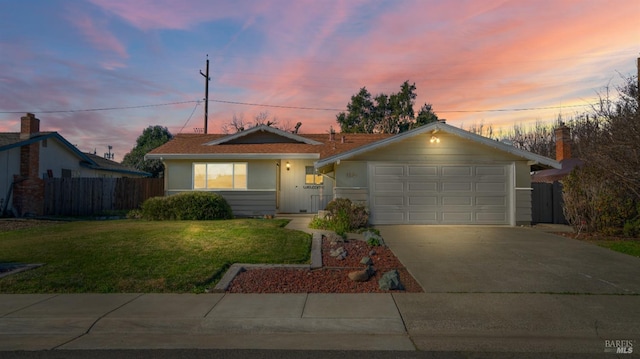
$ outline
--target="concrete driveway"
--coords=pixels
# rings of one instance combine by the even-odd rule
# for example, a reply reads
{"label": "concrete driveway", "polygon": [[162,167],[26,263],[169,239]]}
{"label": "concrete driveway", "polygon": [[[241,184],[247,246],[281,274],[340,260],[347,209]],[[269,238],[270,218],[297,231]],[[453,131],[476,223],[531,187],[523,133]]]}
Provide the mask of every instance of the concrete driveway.
{"label": "concrete driveway", "polygon": [[477,292],[482,293],[545,293],[640,294],[640,258],[619,253],[587,243],[530,228],[512,227],[389,225],[377,227],[386,242],[400,260],[409,270],[427,293]]}

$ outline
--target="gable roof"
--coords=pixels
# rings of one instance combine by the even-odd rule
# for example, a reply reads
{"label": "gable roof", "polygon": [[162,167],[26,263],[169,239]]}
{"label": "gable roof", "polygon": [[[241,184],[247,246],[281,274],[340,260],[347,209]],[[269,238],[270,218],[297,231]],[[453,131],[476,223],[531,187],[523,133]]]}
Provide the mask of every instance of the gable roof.
{"label": "gable roof", "polygon": [[455,135],[465,139],[503,151],[530,161],[532,165],[536,165],[542,168],[561,168],[561,165],[556,161],[543,156],[538,155],[492,139],[475,134],[447,124],[443,122],[434,122],[429,124],[413,129],[373,143],[322,159],[316,162],[315,166],[318,168],[333,164],[341,160],[345,160],[351,157],[396,143],[408,138],[421,134],[431,132],[435,133],[440,131]]}
{"label": "gable roof", "polygon": [[321,159],[359,147],[392,136],[388,134],[334,134],[334,139],[331,139],[330,134],[293,134],[275,129],[265,129],[267,133],[276,136],[264,142],[262,137],[253,138],[256,142],[238,141],[239,138],[250,139],[259,132],[259,128],[241,132],[251,131],[249,135],[199,134],[179,134],[173,137],[170,141],[148,153],[144,158],[151,159],[268,159],[296,158]]}
{"label": "gable roof", "polygon": [[50,139],[54,139],[59,141],[66,148],[79,158],[79,164],[84,167],[93,169],[133,175],[146,176],[151,176],[152,174],[134,169],[113,161],[108,160],[92,154],[82,152],[75,146],[69,142],[57,132],[41,132],[36,134],[32,134],[30,138],[24,139],[20,139],[20,133],[0,133],[0,152],[15,148]]}
{"label": "gable roof", "polygon": [[[279,137],[280,139],[287,139],[295,143],[303,143],[311,145],[319,145],[322,143],[310,139],[269,126],[264,125],[260,125],[244,131],[239,131],[234,134],[217,139],[205,144],[206,145],[214,145],[226,143],[248,143],[237,141],[244,137],[248,137],[258,132],[266,132],[275,135],[274,140]],[[282,140],[278,143],[282,143]]]}

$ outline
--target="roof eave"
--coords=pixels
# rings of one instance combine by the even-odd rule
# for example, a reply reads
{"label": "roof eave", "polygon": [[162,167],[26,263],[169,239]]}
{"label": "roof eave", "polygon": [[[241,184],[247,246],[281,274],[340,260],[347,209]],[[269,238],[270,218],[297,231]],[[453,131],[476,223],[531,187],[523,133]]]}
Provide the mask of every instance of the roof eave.
{"label": "roof eave", "polygon": [[244,160],[261,159],[319,159],[319,153],[230,153],[220,154],[216,153],[198,154],[173,154],[169,153],[167,154],[149,154],[145,155],[145,159],[172,160],[235,160],[240,159]]}

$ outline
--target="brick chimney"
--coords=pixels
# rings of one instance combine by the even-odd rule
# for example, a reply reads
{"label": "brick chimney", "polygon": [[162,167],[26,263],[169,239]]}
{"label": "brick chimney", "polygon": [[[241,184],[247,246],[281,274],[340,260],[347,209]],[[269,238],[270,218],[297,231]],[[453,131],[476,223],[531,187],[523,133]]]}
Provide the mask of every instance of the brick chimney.
{"label": "brick chimney", "polygon": [[21,124],[20,139],[22,140],[30,138],[34,135],[40,133],[40,120],[36,118],[34,114],[28,112],[25,116],[21,117]]}
{"label": "brick chimney", "polygon": [[[44,185],[44,181],[40,178],[39,168],[40,150],[40,142],[37,141],[20,147],[20,161],[19,174],[14,176],[13,201],[13,206],[17,211],[19,216],[32,215],[41,215],[43,211]],[[20,140],[26,140],[38,134],[40,121],[36,118],[34,114],[28,113],[21,118],[21,125]]]}
{"label": "brick chimney", "polygon": [[561,126],[555,129],[556,149],[556,160],[560,161],[571,158],[571,141],[570,128],[563,124]]}

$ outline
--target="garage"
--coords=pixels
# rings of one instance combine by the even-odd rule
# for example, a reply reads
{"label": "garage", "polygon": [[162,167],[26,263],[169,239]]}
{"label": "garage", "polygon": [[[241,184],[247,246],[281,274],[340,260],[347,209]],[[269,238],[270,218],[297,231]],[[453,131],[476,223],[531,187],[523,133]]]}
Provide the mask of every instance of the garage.
{"label": "garage", "polygon": [[413,163],[386,163],[370,162],[369,167],[371,216],[370,221],[374,224],[473,224],[504,225],[510,224],[509,171],[510,166],[502,164],[435,164]]}

